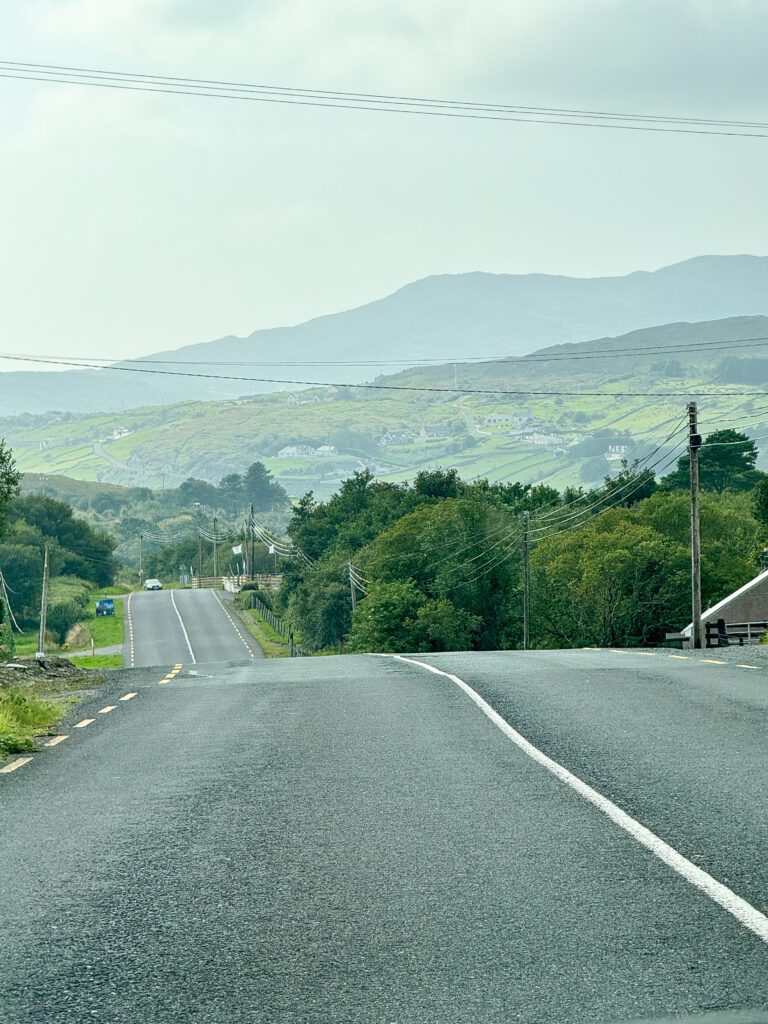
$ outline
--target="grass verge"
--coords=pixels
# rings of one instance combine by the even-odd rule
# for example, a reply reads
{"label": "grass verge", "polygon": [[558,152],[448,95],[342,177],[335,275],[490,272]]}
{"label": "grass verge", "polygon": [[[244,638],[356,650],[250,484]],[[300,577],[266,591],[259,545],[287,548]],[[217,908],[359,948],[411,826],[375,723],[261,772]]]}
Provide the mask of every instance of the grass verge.
{"label": "grass verge", "polygon": [[119,654],[107,655],[95,655],[84,654],[77,656],[70,656],[74,663],[80,668],[84,670],[111,669],[119,669],[123,667],[123,656]]}
{"label": "grass verge", "polygon": [[270,625],[263,620],[255,609],[235,609],[251,634],[258,642],[267,658],[275,658],[290,657],[288,639],[275,631]]}
{"label": "grass verge", "polygon": [[0,690],[0,757],[5,755],[33,749],[35,736],[48,730],[59,721],[66,710],[66,704],[38,697],[31,693],[27,687],[13,687]]}

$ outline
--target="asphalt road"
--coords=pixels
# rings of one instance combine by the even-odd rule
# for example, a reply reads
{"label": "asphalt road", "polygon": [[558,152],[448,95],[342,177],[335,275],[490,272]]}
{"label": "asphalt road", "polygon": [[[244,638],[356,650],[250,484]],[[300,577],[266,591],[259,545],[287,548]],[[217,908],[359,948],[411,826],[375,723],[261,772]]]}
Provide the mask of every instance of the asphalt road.
{"label": "asphalt road", "polygon": [[[3,1024],[221,1022],[428,1024],[432,1022],[611,1022],[768,1007],[768,943],[505,734],[456,682],[411,663],[371,656],[254,662],[221,667],[185,665],[178,675],[144,668],[115,674],[63,731],[69,738],[0,780],[0,1019]],[[768,912],[768,776],[765,753],[768,718],[768,672],[666,656],[583,651],[416,656],[467,683],[535,746],[618,806],[750,905],[757,921]],[[95,720],[81,730],[71,726],[84,716]],[[768,1021],[768,1012],[736,1018]]]}
{"label": "asphalt road", "polygon": [[177,663],[186,664],[236,662],[263,657],[263,651],[227,606],[227,598],[210,589],[192,590],[171,590],[132,593],[127,601],[126,646],[125,664],[130,667],[160,666]]}

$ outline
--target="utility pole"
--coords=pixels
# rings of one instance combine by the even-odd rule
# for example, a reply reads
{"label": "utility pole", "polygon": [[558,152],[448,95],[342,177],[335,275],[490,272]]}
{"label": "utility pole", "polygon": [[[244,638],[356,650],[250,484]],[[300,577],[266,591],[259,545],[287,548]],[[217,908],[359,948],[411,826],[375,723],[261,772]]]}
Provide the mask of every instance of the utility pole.
{"label": "utility pole", "polygon": [[144,581],[143,570],[143,535],[140,531],[139,536],[139,582],[142,586]]}
{"label": "utility pole", "polygon": [[524,570],[523,611],[523,650],[528,650],[530,645],[529,639],[530,601],[530,575],[529,552],[529,538],[530,516],[529,510],[523,513],[523,552]]}
{"label": "utility pole", "polygon": [[214,577],[218,577],[218,563],[217,540],[217,517],[214,513],[213,520],[213,573]]}
{"label": "utility pole", "polygon": [[349,578],[351,595],[352,609],[353,615],[356,609],[356,590],[352,572],[352,568],[351,563],[348,563]]}
{"label": "utility pole", "polygon": [[703,441],[698,431],[697,403],[695,401],[688,404],[689,424],[690,488],[691,532],[691,569],[692,591],[692,620],[691,647],[698,650],[703,646],[702,638],[701,565],[699,507],[699,450]]}
{"label": "utility pole", "polygon": [[254,536],[255,532],[254,523],[254,508],[252,502],[249,507],[249,522],[248,522],[250,534],[250,547],[249,558],[250,578],[253,582],[255,578],[254,555]]}
{"label": "utility pole", "polygon": [[[202,550],[202,535],[198,534],[198,582],[202,577],[202,563],[203,559]],[[198,585],[202,587],[202,585],[199,581]]]}
{"label": "utility pole", "polygon": [[48,592],[49,566],[49,558],[48,545],[45,546],[41,602],[41,607],[38,648],[36,657],[41,658],[45,656],[45,644]]}

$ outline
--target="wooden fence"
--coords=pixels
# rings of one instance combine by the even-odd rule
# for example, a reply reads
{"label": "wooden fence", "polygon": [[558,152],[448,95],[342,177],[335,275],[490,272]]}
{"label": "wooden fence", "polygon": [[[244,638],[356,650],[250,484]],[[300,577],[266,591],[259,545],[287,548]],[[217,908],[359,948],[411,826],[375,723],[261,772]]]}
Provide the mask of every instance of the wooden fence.
{"label": "wooden fence", "polygon": [[[244,576],[216,576],[204,577],[192,576],[191,581],[192,588],[201,588],[224,589],[233,593],[239,592],[243,584],[250,581],[250,577]],[[261,591],[277,591],[282,583],[282,574],[257,574],[253,579]]]}
{"label": "wooden fence", "polygon": [[705,644],[707,648],[723,646],[751,644],[759,643],[768,630],[768,622],[764,621],[760,622],[726,623],[722,618],[716,622],[705,622]]}
{"label": "wooden fence", "polygon": [[250,593],[250,607],[258,612],[265,622],[269,624],[274,631],[280,635],[288,639],[289,651],[291,657],[303,657],[304,653],[301,647],[295,644],[293,637],[293,630],[284,619],[278,616],[261,601],[252,590]]}

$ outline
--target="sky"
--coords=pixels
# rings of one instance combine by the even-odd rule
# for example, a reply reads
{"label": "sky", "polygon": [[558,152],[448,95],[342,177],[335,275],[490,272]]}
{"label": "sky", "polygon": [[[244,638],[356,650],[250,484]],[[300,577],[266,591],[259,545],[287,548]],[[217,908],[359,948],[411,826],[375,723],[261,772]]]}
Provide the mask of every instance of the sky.
{"label": "sky", "polygon": [[[721,138],[419,117],[123,92],[0,79],[0,351],[121,358],[299,321],[366,303],[427,275],[476,271],[600,276],[650,270],[703,253],[768,253],[768,139]],[[323,89],[428,96],[475,101],[768,121],[767,0],[359,0],[0,0],[1,59]]]}

